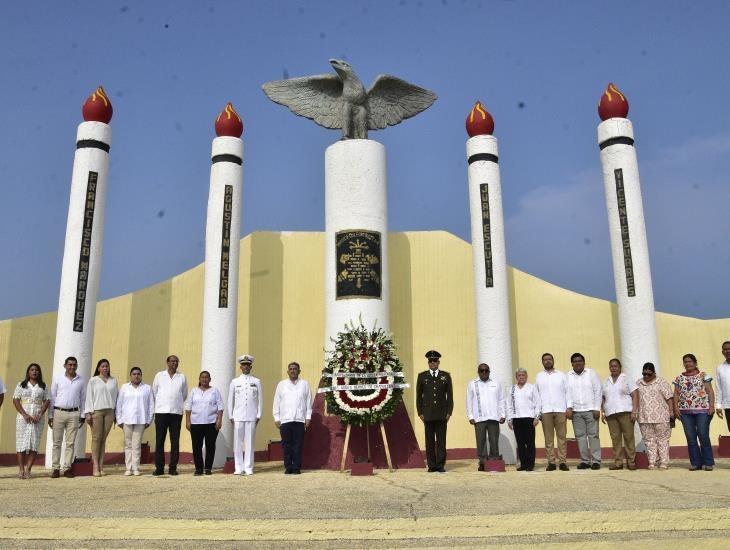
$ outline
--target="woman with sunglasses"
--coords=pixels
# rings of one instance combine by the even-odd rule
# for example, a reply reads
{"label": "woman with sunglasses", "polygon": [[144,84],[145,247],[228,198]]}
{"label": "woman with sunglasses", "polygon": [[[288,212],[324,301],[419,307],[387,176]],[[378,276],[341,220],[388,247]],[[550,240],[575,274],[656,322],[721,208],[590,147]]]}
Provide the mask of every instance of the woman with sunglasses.
{"label": "woman with sunglasses", "polygon": [[672,389],[667,381],[656,375],[655,366],[651,363],[645,363],[642,369],[642,378],[637,381],[638,399],[637,419],[646,450],[648,462],[648,467],[651,471],[657,467],[663,470],[669,469],[669,444],[671,433],[671,423],[674,419],[674,403]]}
{"label": "woman with sunglasses", "polygon": [[712,378],[698,369],[696,357],[691,353],[683,355],[683,363],[685,371],[674,379],[674,401],[675,415],[679,417],[682,423],[687,441],[691,465],[689,471],[695,471],[702,469],[706,471],[712,471],[714,466],[714,458],[709,433],[709,425],[715,410],[715,397],[711,382]]}
{"label": "woman with sunglasses", "polygon": [[142,370],[135,366],[130,371],[130,382],[124,384],[119,392],[116,404],[116,417],[117,425],[124,430],[126,475],[140,475],[139,468],[141,453],[141,442],[144,431],[152,422],[154,414],[154,400],[151,387],[142,382]]}

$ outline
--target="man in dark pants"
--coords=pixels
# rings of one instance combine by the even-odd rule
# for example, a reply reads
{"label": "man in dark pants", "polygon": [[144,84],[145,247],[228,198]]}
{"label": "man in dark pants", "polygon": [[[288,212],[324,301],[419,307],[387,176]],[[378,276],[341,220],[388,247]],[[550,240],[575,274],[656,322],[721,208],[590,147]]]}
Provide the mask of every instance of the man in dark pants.
{"label": "man in dark pants", "polygon": [[424,422],[425,432],[428,472],[445,472],[447,423],[453,411],[453,392],[451,379],[449,373],[439,370],[441,354],[433,349],[426,353],[429,369],[418,374],[416,389],[416,405],[419,418]]}
{"label": "man in dark pants", "polygon": [[170,434],[170,454],[169,475],[178,475],[177,468],[179,456],[179,441],[184,403],[187,396],[187,383],[184,374],[177,372],[179,361],[178,356],[172,355],[167,358],[167,369],[157,373],[152,384],[152,391],[155,402],[155,424],[156,432],[155,465],[154,477],[163,475],[165,462],[164,446],[168,429]]}
{"label": "man in dark pants", "polygon": [[307,381],[300,378],[300,365],[296,362],[292,362],[287,367],[288,378],[278,383],[276,390],[273,405],[273,414],[276,425],[280,431],[284,455],[285,474],[301,474],[301,462],[304,433],[310,424],[312,412],[312,400],[310,387]]}

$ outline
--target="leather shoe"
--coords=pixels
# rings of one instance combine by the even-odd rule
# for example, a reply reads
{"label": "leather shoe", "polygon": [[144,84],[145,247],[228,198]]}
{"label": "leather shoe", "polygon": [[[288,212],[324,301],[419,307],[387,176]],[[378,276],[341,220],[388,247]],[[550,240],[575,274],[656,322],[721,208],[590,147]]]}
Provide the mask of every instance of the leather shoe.
{"label": "leather shoe", "polygon": [[440,473],[445,473],[446,471],[444,467],[440,467],[435,470]]}
{"label": "leather shoe", "polygon": [[63,477],[68,478],[73,478],[75,477],[71,469],[70,468],[66,470],[65,470],[63,474]]}
{"label": "leather shoe", "polygon": [[291,474],[293,474],[297,475],[301,474],[301,470],[299,469],[292,469]]}
{"label": "leather shoe", "polygon": [[484,464],[482,463],[480,463],[478,467],[478,471],[484,471]]}
{"label": "leather shoe", "polygon": [[591,465],[591,469],[594,470],[600,470],[601,468],[601,464],[599,463],[594,463]]}
{"label": "leather shoe", "polygon": [[59,478],[60,476],[60,472],[58,469],[54,469],[52,473],[51,478]]}
{"label": "leather shoe", "polygon": [[586,469],[590,469],[592,467],[587,463],[582,462],[578,464],[577,469],[582,470]]}
{"label": "leather shoe", "polygon": [[546,466],[546,471],[555,471],[556,469],[556,465],[553,463],[548,463],[547,468]]}
{"label": "leather shoe", "polygon": [[[623,465],[621,464],[616,464],[609,466],[609,468],[610,471],[621,470],[623,469]],[[630,466],[629,469],[631,469]]]}
{"label": "leather shoe", "polygon": [[435,468],[429,467],[428,470],[429,473],[432,473],[437,471],[437,469]]}
{"label": "leather shoe", "polygon": [[212,475],[212,470],[210,469],[206,469],[204,472],[205,475]]}
{"label": "leather shoe", "polygon": [[559,468],[562,471],[569,471],[569,467],[564,463],[560,463]]}
{"label": "leather shoe", "polygon": [[160,476],[164,475],[164,472],[161,470],[155,470],[154,472],[153,470],[152,476]]}
{"label": "leather shoe", "polygon": [[634,464],[628,464],[627,467],[627,469],[632,471],[637,469],[636,465]]}
{"label": "leather shoe", "polygon": [[524,471],[527,469],[521,466],[517,468],[516,467],[516,471]]}
{"label": "leather shoe", "polygon": [[178,475],[178,471],[175,469],[171,469],[168,471],[169,475],[174,476]]}

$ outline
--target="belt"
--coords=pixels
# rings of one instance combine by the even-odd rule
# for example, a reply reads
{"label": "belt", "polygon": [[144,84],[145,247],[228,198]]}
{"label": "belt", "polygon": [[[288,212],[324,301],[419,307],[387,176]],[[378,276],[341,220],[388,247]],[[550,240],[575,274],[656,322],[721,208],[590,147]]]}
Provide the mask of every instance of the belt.
{"label": "belt", "polygon": [[79,411],[79,408],[78,407],[74,408],[66,408],[58,407],[54,406],[53,408],[56,410],[58,410],[66,412],[75,412]]}

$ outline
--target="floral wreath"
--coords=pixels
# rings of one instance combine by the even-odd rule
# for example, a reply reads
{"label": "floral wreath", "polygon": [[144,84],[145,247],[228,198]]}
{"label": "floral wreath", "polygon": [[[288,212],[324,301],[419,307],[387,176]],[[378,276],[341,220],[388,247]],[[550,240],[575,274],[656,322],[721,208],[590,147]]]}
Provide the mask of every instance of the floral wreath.
{"label": "floral wreath", "polygon": [[396,353],[396,347],[391,337],[380,328],[371,330],[366,329],[360,321],[356,327],[352,322],[332,340],[335,348],[327,352],[326,363],[318,393],[325,393],[328,410],[342,419],[346,423],[355,425],[376,424],[392,416],[396,407],[402,400],[403,390],[409,386],[404,383],[403,367]]}

